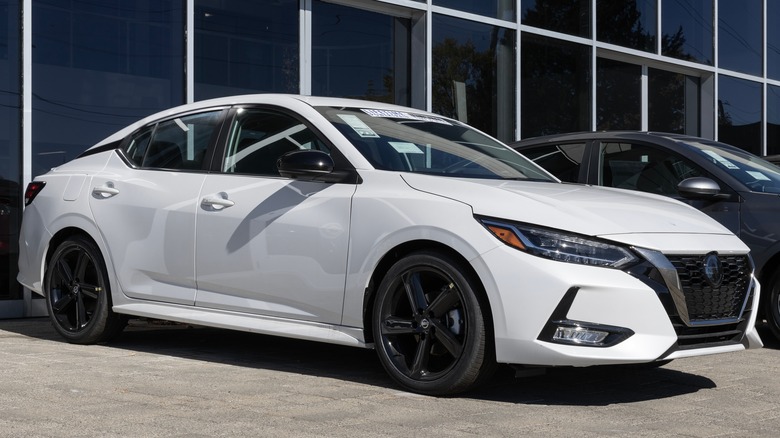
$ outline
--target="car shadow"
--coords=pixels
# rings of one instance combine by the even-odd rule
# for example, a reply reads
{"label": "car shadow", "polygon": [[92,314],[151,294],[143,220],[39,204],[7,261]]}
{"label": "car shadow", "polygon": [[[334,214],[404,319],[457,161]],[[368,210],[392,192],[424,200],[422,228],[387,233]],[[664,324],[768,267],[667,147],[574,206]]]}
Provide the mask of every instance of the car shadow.
{"label": "car shadow", "polygon": [[[153,320],[132,323],[118,338],[107,345],[111,348],[259,369],[265,369],[337,379],[391,389],[400,389],[388,377],[373,350],[364,349],[205,327],[196,327]],[[645,368],[633,366],[605,366],[585,368],[564,367],[532,370],[524,377],[516,377],[514,370],[509,367],[501,367],[493,378],[474,391],[457,396],[469,398],[507,403],[538,405],[600,406],[660,399],[678,396],[716,387],[713,381],[705,377],[668,368]],[[63,342],[46,318],[30,320],[0,320],[0,329],[34,338]]]}

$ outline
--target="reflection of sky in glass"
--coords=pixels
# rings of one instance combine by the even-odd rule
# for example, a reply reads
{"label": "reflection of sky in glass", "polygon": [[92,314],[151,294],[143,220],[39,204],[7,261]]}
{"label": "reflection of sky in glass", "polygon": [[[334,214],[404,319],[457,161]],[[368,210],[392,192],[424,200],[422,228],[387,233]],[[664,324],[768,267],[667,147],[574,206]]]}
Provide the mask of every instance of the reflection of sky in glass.
{"label": "reflection of sky in glass", "polygon": [[477,1],[469,0],[433,0],[433,5],[450,8],[485,16],[511,21],[515,21],[515,16],[516,0],[481,0]]}
{"label": "reflection of sky in glass", "polygon": [[761,118],[761,85],[758,83],[734,78],[721,75],[719,78],[719,100],[725,112],[730,118],[733,126],[737,126],[760,122]]}
{"label": "reflection of sky in glass", "polygon": [[743,0],[738,2],[734,1],[719,1],[718,21],[719,55],[719,67],[756,75],[762,75],[762,38],[761,34],[762,24],[762,0]]}
{"label": "reflection of sky in glass", "polygon": [[780,22],[780,2],[774,0],[766,1],[767,9],[767,22],[775,24],[767,26],[767,76],[773,79],[780,79],[780,26],[776,25]]}

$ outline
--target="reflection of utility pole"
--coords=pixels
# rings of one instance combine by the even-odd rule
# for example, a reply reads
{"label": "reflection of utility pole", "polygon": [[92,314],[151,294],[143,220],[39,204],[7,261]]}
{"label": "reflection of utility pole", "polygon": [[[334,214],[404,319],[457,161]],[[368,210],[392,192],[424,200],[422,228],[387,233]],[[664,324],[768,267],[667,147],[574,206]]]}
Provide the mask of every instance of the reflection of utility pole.
{"label": "reflection of utility pole", "polygon": [[465,82],[455,81],[453,79],[453,90],[454,104],[458,120],[464,123],[468,123],[467,108],[467,102],[466,89]]}

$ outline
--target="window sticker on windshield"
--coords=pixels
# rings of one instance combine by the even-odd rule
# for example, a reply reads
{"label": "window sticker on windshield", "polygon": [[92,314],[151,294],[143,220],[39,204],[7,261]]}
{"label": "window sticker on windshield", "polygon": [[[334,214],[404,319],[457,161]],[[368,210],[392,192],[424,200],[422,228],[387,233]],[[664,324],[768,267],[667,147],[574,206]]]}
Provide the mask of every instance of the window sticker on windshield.
{"label": "window sticker on windshield", "polygon": [[377,134],[367,125],[356,116],[355,115],[339,114],[338,117],[342,119],[346,123],[361,137],[366,138],[379,138],[379,135]]}
{"label": "window sticker on windshield", "polygon": [[407,142],[388,142],[396,151],[400,153],[415,154],[422,154],[424,153],[418,146],[413,143]]}
{"label": "window sticker on windshield", "polygon": [[756,180],[767,181],[771,181],[771,179],[762,173],[758,171],[746,171],[746,173],[753,177]]}
{"label": "window sticker on windshield", "polygon": [[740,168],[730,161],[713,151],[709,150],[703,150],[704,153],[712,158],[720,164],[729,169],[736,170]]}
{"label": "window sticker on windshield", "polygon": [[378,117],[400,119],[414,120],[430,122],[449,125],[453,125],[445,120],[439,118],[421,115],[417,115],[406,112],[389,110],[366,109],[362,109],[363,112],[372,117]]}

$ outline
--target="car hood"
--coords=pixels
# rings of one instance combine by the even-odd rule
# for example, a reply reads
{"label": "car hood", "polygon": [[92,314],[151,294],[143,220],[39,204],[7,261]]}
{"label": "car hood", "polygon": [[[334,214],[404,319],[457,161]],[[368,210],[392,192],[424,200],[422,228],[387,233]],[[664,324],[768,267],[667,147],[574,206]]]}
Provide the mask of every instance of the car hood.
{"label": "car hood", "polygon": [[418,174],[404,174],[403,179],[414,189],[463,202],[471,206],[475,214],[523,222],[593,236],[646,233],[731,234],[725,227],[694,208],[670,198],[649,194],[618,189],[564,183],[444,178]]}

